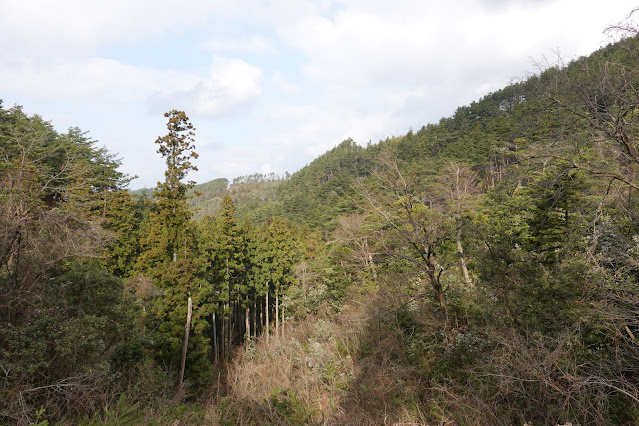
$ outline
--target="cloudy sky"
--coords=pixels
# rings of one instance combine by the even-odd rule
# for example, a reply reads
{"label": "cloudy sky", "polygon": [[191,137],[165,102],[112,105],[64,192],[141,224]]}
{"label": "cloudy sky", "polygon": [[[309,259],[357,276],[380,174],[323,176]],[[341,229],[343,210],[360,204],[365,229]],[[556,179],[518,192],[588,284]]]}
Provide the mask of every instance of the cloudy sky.
{"label": "cloudy sky", "polygon": [[140,176],[130,187],[154,186],[163,177],[164,163],[156,152],[155,138],[166,133],[164,112],[175,108],[186,111],[195,125],[199,172],[189,177],[199,182],[254,173],[296,171],[349,136],[361,144],[400,134],[451,115],[455,109],[536,70],[535,63],[559,54],[567,60],[590,53],[608,42],[602,29],[625,18],[639,0],[461,0],[451,1],[419,0],[97,0],[0,0],[0,96],[6,108],[16,104],[51,121],[59,132],[77,126],[123,159],[122,171]]}

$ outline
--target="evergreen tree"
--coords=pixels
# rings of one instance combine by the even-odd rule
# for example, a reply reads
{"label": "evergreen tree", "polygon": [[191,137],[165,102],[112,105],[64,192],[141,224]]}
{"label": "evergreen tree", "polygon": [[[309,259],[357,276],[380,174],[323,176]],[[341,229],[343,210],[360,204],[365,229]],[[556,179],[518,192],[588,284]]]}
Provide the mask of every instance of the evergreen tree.
{"label": "evergreen tree", "polygon": [[[275,295],[275,318],[276,336],[280,332],[280,296],[295,280],[293,268],[299,259],[300,255],[296,245],[290,223],[279,217],[275,217],[261,229],[257,245],[254,270],[257,292],[267,296],[267,302],[270,298],[268,297],[271,292]],[[266,312],[270,311],[270,301],[266,303]],[[267,322],[267,333],[269,331]]]}
{"label": "evergreen tree", "polygon": [[191,215],[186,202],[188,189],[194,186],[194,182],[181,182],[190,171],[196,171],[197,167],[190,162],[199,156],[193,151],[194,133],[194,128],[184,112],[174,110],[164,115],[169,118],[167,126],[169,132],[166,136],[160,137],[154,142],[159,145],[158,151],[166,160],[165,182],[159,182],[153,194],[156,201],[150,220],[147,234],[142,242],[145,249],[139,263],[143,270],[155,270],[159,264],[166,262],[176,262],[180,258],[188,258],[188,245],[193,241],[187,241],[189,222]]}
{"label": "evergreen tree", "polygon": [[209,298],[215,308],[216,335],[217,343],[216,348],[222,356],[228,355],[228,350],[234,339],[233,331],[237,324],[237,318],[233,313],[238,307],[238,297],[242,284],[242,275],[244,267],[244,251],[242,238],[238,221],[234,218],[235,207],[231,196],[225,196],[222,201],[222,205],[217,217],[206,217],[201,225],[203,236],[203,245],[208,263],[206,278],[213,290]]}
{"label": "evergreen tree", "polygon": [[108,197],[110,206],[106,213],[107,222],[105,226],[106,228],[115,232],[115,240],[108,245],[105,251],[106,263],[107,269],[115,275],[121,277],[126,277],[130,275],[134,268],[139,250],[139,233],[140,219],[137,215],[135,202],[128,191],[118,191],[111,193]]}
{"label": "evergreen tree", "polygon": [[145,236],[141,241],[142,251],[137,264],[140,272],[153,280],[163,294],[155,300],[153,309],[159,323],[156,350],[163,361],[177,366],[183,344],[184,326],[187,316],[187,300],[192,297],[193,303],[192,332],[189,342],[187,370],[193,378],[196,371],[199,380],[206,379],[208,368],[208,340],[203,333],[208,324],[205,319],[206,311],[202,308],[208,288],[199,277],[203,268],[202,258],[198,254],[196,232],[187,203],[187,190],[193,186],[193,182],[182,182],[189,172],[198,169],[190,162],[198,156],[193,150],[194,128],[184,112],[174,110],[165,114],[168,119],[168,134],[157,139],[158,151],[166,160],[165,182],[159,182],[154,192],[155,203],[150,213]]}

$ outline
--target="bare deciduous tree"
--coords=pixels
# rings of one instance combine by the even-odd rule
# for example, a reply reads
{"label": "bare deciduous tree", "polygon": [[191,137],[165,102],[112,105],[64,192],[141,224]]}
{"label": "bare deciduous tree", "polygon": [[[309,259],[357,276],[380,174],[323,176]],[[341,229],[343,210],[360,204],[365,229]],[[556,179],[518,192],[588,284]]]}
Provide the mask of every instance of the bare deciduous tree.
{"label": "bare deciduous tree", "polygon": [[439,252],[444,241],[451,237],[450,221],[435,206],[429,207],[417,195],[417,189],[414,183],[404,177],[394,156],[388,154],[382,161],[383,169],[374,174],[384,188],[381,192],[375,194],[368,190],[361,188],[372,212],[378,216],[381,221],[380,231],[386,245],[387,255],[402,259],[411,263],[426,276],[433,296],[444,316],[444,330],[449,341],[454,342],[454,335],[449,317],[446,296],[447,287],[442,281],[442,275],[449,265],[443,262]]}

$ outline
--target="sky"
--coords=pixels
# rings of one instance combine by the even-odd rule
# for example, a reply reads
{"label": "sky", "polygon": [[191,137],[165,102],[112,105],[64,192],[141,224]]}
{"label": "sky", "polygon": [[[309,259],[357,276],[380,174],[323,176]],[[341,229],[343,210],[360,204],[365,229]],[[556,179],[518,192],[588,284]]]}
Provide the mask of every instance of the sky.
{"label": "sky", "polygon": [[455,109],[538,71],[541,64],[554,64],[559,56],[566,61],[588,54],[610,42],[603,29],[626,18],[639,2],[635,0],[439,0],[108,0],[0,0],[0,96],[5,108],[20,104],[28,114],[39,114],[61,132],[77,126],[121,159],[123,172],[137,176],[130,188],[151,187],[164,178],[165,165],[153,141],[167,133],[164,113],[173,109],[184,110],[196,128],[197,171],[188,177],[200,183],[222,177],[229,178],[255,173],[293,173],[348,137],[363,145],[410,131],[452,115]]}

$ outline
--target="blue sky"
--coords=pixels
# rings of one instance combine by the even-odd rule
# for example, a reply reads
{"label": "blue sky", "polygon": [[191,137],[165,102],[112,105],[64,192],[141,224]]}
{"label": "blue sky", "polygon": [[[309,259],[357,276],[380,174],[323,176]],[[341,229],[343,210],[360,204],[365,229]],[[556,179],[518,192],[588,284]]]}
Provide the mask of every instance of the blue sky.
{"label": "blue sky", "polygon": [[199,171],[188,177],[201,183],[219,177],[229,178],[257,172],[294,172],[349,136],[361,144],[404,133],[452,114],[456,108],[537,71],[537,63],[555,62],[558,53],[566,60],[590,53],[609,41],[603,31],[606,26],[623,20],[636,5],[636,0],[595,1],[591,0],[458,0],[451,2],[416,0],[269,0],[196,0],[179,2],[164,0],[58,0],[0,0],[0,96],[5,106],[22,105],[27,112],[40,114],[62,132],[75,125],[122,158],[122,171],[139,176],[130,187],[154,186],[163,177],[164,163],[156,152],[155,138],[166,133],[164,111],[184,109],[195,124]]}

